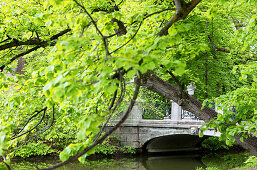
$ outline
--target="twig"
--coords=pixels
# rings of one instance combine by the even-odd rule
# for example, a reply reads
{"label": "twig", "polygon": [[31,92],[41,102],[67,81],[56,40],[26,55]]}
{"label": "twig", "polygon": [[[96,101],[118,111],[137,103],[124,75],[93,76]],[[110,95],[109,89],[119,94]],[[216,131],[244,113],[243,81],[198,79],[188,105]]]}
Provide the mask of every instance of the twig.
{"label": "twig", "polygon": [[124,83],[123,78],[121,73],[120,71],[120,75],[121,87],[121,93],[118,100],[117,101],[114,108],[113,107],[112,113],[114,113],[122,101],[124,97],[124,91],[126,91],[125,86],[125,81]]}
{"label": "twig", "polygon": [[6,163],[6,159],[4,155],[2,155],[3,161],[3,162],[7,168],[8,170],[12,170],[11,169],[10,165]]}
{"label": "twig", "polygon": [[136,31],[132,37],[125,43],[110,53],[111,54],[112,54],[125,46],[136,36],[141,26],[143,21],[141,22],[140,23],[137,30]]}
{"label": "twig", "polygon": [[[43,111],[44,111],[44,113],[41,119],[37,125],[33,128],[30,130],[31,131],[37,127],[42,121],[45,115],[45,110],[46,112],[47,107],[43,108],[43,109],[39,111],[37,111],[33,112],[37,114],[32,115],[27,121],[23,127],[17,134],[11,138],[11,140],[12,140],[21,136],[29,132],[29,131],[27,132],[20,135],[19,135],[18,134],[20,134],[24,129],[29,122],[29,121],[35,117],[40,113]],[[15,136],[17,135],[18,135],[18,136]]]}
{"label": "twig", "polygon": [[[165,11],[171,10],[175,10],[175,8],[167,8],[162,10],[146,15],[143,19],[143,20],[147,19],[147,18],[152,16],[156,14],[158,14]],[[106,36],[106,38],[110,38],[114,36],[119,34],[124,31],[123,29],[119,29],[115,34],[112,34],[108,36]],[[131,25],[137,22],[135,21],[136,22],[132,22]]]}
{"label": "twig", "polygon": [[7,39],[4,40],[0,42],[0,44],[5,42],[9,40],[11,40],[11,39],[8,35]]}
{"label": "twig", "polygon": [[208,35],[208,37],[212,45],[214,50],[216,51],[227,52],[225,53],[230,53],[230,50],[223,48],[218,48],[214,43],[210,35]]}
{"label": "twig", "polygon": [[110,55],[108,47],[108,42],[106,38],[102,33],[98,27],[97,24],[93,18],[83,5],[78,2],[77,0],[72,0],[79,6],[83,9],[83,10],[89,17],[97,31],[101,36],[105,47],[106,55],[106,56]]}
{"label": "twig", "polygon": [[116,99],[117,94],[117,90],[115,90],[111,103],[108,109],[110,111],[113,106]]}
{"label": "twig", "polygon": [[168,8],[155,12],[154,12],[150,14],[146,15],[144,19],[145,19],[152,16],[156,14],[163,13],[161,12],[172,10],[176,10],[176,8]]}
{"label": "twig", "polygon": [[52,120],[49,125],[42,130],[37,133],[29,138],[29,140],[28,138],[25,142],[15,149],[16,150],[12,152],[11,155],[12,155],[21,147],[26,144],[30,141],[35,138],[39,135],[43,133],[50,128],[53,124],[55,119],[54,116],[55,114],[54,107],[53,105]]}
{"label": "twig", "polygon": [[39,122],[32,128],[29,130],[16,136],[10,139],[13,140],[28,133],[35,129],[38,125],[39,126],[43,119],[44,119],[47,108],[46,106],[44,109],[42,109],[41,113],[43,110],[43,115]]}
{"label": "twig", "polygon": [[[124,91],[126,91],[125,88],[125,82],[123,80],[121,72],[118,73],[120,73],[121,89],[121,93],[118,100],[117,101],[114,108],[112,110],[113,104],[115,100],[112,100],[112,104],[111,102],[112,107],[108,107],[110,108],[108,110],[112,113],[108,116],[107,120],[100,130],[98,134],[96,136],[95,141],[99,138],[106,126],[109,122],[110,118],[114,115],[113,114],[116,110],[120,104],[122,100],[124,97]],[[117,92],[117,91],[118,90],[114,91]],[[115,93],[116,95],[118,94],[116,93]]]}

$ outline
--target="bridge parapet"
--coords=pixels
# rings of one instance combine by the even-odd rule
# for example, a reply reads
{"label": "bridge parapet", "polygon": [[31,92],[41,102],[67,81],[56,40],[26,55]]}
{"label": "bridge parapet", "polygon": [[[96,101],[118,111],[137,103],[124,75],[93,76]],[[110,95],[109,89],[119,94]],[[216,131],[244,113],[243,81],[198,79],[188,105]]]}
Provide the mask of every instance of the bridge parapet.
{"label": "bridge parapet", "polygon": [[[172,120],[142,120],[132,119],[127,121],[121,126],[123,127],[118,128],[114,135],[121,141],[121,145],[124,146],[130,146],[136,148],[142,148],[146,142],[150,141],[152,139],[164,136],[177,135],[191,135],[198,136],[199,134],[199,130],[200,126],[204,125],[204,122],[201,120],[178,120],[180,121]],[[210,130],[205,132],[204,131],[204,135],[211,136],[219,136],[219,134],[218,133],[214,133],[214,130]],[[111,128],[112,127],[117,123],[116,121],[112,121],[107,127],[107,128]]]}
{"label": "bridge parapet", "polygon": [[[168,136],[177,135],[177,136],[182,135],[199,136],[199,130],[202,125],[204,125],[204,121],[201,120],[191,113],[183,110],[181,107],[174,102],[169,103],[165,103],[165,109],[159,108],[155,109],[161,112],[162,117],[156,117],[163,120],[145,119],[150,117],[144,117],[145,111],[147,109],[147,114],[155,110],[151,108],[152,109],[142,107],[143,105],[139,103],[136,104],[133,109],[130,116],[122,126],[122,127],[118,128],[114,135],[121,141],[121,146],[130,146],[136,148],[141,148],[150,140],[162,137]],[[220,134],[212,129],[202,133],[207,136],[219,136]],[[106,130],[107,130],[115,125],[119,119],[116,119],[111,121],[108,125]],[[161,106],[155,104],[154,107]],[[156,118],[155,116],[151,118]]]}
{"label": "bridge parapet", "polygon": [[[144,103],[140,102],[136,103],[128,119],[130,120],[131,119],[135,121],[136,119],[139,120],[145,119],[156,120],[174,120],[176,121],[181,120],[185,120],[189,121],[194,120],[200,120],[198,117],[191,113],[187,111],[182,109],[178,104],[172,101],[170,102],[172,103]],[[120,117],[123,115],[121,114],[119,117]]]}

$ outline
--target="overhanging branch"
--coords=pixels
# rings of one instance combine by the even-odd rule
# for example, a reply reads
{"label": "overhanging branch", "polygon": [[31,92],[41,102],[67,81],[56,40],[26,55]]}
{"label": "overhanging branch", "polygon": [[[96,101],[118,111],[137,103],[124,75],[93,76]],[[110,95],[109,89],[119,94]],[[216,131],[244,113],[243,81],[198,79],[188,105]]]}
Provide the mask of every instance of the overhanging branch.
{"label": "overhanging branch", "polygon": [[87,147],[82,151],[71,157],[66,161],[62,162],[47,168],[43,168],[42,170],[48,170],[57,168],[67,164],[77,159],[85,154],[91,149],[97,145],[101,143],[110,135],[116,130],[125,122],[129,115],[132,110],[133,107],[136,101],[137,97],[139,93],[139,91],[141,84],[141,78],[139,78],[136,83],[136,87],[132,98],[125,114],[122,118],[112,129],[107,132],[99,139],[95,141],[89,146]]}
{"label": "overhanging branch", "polygon": [[38,49],[42,47],[45,47],[50,45],[54,45],[56,43],[48,43],[50,42],[57,39],[62,36],[71,31],[71,29],[67,28],[69,29],[66,29],[62,31],[57,34],[53,35],[49,40],[50,41],[41,41],[41,43],[39,45],[32,48],[26,51],[15,56],[10,59],[10,61],[0,67],[0,72],[2,72],[6,66],[10,64],[17,59],[30,53],[37,50]]}
{"label": "overhanging branch", "polygon": [[185,19],[188,15],[201,1],[202,0],[193,0],[190,2],[186,4],[184,0],[174,0],[175,6],[176,6],[176,10],[172,18],[161,30],[157,35],[160,36],[167,35],[168,33],[168,29],[176,22],[182,19]]}
{"label": "overhanging branch", "polygon": [[212,119],[217,116],[217,113],[213,110],[206,106],[202,109],[202,103],[193,97],[189,95],[188,95],[186,99],[183,99],[183,96],[181,96],[179,88],[165,81],[159,77],[151,71],[146,72],[142,77],[142,82],[141,84],[149,90],[156,92],[164,96],[169,99],[170,99],[179,104],[180,104],[183,109],[189,111],[194,114],[196,115],[206,122]]}

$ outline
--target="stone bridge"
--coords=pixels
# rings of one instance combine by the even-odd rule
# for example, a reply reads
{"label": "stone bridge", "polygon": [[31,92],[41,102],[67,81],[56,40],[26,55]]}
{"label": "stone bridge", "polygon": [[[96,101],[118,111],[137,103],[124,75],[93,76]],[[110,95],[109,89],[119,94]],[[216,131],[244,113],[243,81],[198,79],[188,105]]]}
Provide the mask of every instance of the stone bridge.
{"label": "stone bridge", "polygon": [[[214,130],[209,130],[204,132],[204,137],[200,138],[199,135],[199,129],[204,123],[203,121],[198,119],[197,117],[190,113],[181,109],[182,108],[175,103],[170,104],[170,111],[164,114],[163,120],[149,120],[143,119],[143,109],[138,105],[134,106],[132,113],[129,118],[113,135],[119,139],[122,146],[130,146],[134,148],[140,149],[141,151],[154,152],[182,151],[191,151],[199,149],[201,143],[206,137],[211,136],[219,136],[219,133],[214,133]],[[112,120],[110,124],[106,128],[111,128],[118,120]]]}

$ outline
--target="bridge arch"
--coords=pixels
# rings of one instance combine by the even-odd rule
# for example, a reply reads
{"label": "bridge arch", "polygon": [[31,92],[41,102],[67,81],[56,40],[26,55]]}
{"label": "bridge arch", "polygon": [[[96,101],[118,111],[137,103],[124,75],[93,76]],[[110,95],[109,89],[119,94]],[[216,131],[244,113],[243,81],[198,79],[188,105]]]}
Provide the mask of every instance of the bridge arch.
{"label": "bridge arch", "polygon": [[160,153],[171,152],[192,151],[196,151],[200,149],[202,141],[209,137],[210,136],[205,136],[200,138],[198,135],[184,134],[171,134],[173,135],[168,135],[160,136],[152,138],[145,142],[142,146],[142,150],[143,152],[152,153]]}

